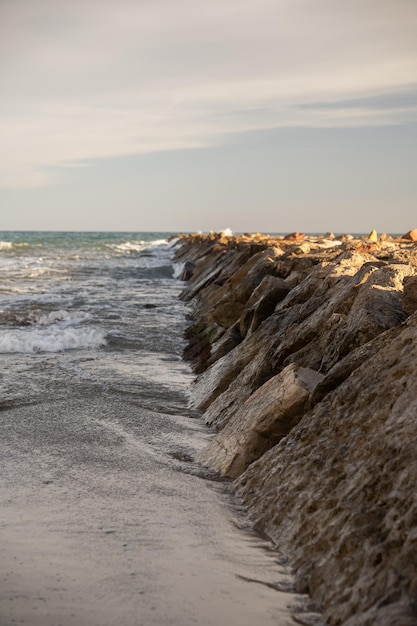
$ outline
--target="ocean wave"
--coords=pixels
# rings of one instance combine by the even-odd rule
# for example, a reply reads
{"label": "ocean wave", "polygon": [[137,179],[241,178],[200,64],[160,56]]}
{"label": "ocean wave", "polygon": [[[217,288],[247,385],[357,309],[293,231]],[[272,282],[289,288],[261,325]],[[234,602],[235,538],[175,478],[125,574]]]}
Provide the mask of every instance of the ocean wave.
{"label": "ocean wave", "polygon": [[0,250],[8,250],[12,249],[13,245],[13,243],[11,242],[0,241]]}
{"label": "ocean wave", "polygon": [[76,325],[91,319],[91,315],[83,311],[69,311],[62,309],[46,312],[42,309],[36,308],[26,310],[8,310],[0,311],[0,322],[12,323],[19,326],[46,326],[55,324],[59,324],[60,329],[72,325]]}
{"label": "ocean wave", "polygon": [[178,279],[181,275],[184,269],[185,265],[185,263],[174,263],[172,264],[173,268],[173,278]]}
{"label": "ocean wave", "polygon": [[105,332],[97,329],[75,328],[64,328],[55,326],[47,329],[14,330],[0,333],[0,353],[23,353],[60,352],[75,349],[82,349],[97,348],[106,345]]}
{"label": "ocean wave", "polygon": [[147,241],[142,240],[136,241],[128,241],[116,244],[111,243],[105,245],[114,251],[119,254],[124,255],[136,254],[141,253],[146,250],[154,247],[158,247],[162,245],[167,243],[166,239],[157,239],[159,240]]}
{"label": "ocean wave", "polygon": [[38,247],[43,247],[42,244],[36,244],[36,245],[25,242],[16,242],[4,241],[0,241],[0,251],[10,251],[30,248],[33,247],[40,248]]}

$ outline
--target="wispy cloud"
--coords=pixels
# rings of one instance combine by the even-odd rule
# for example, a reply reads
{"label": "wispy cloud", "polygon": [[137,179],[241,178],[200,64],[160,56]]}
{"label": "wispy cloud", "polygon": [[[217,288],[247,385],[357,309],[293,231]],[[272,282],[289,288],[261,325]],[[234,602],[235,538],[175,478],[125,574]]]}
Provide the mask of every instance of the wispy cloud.
{"label": "wispy cloud", "polygon": [[402,124],[417,121],[417,59],[417,6],[414,0],[353,0],[347,4],[326,0],[234,0],[205,3],[192,0],[121,0],[118,4],[105,0],[22,0],[18,3],[6,0],[0,5],[0,70],[3,78],[0,129],[1,186],[40,186],[52,183],[59,167],[66,167],[93,159],[121,155],[209,146],[223,141],[232,134],[261,129],[296,126],[311,127],[340,127]]}

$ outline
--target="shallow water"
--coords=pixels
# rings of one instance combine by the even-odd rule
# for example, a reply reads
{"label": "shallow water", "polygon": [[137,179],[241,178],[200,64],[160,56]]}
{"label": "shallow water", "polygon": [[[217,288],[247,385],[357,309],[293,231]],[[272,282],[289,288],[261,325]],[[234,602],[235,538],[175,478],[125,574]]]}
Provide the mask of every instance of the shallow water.
{"label": "shallow water", "polygon": [[306,599],[290,592],[292,579],[270,546],[248,530],[246,520],[233,499],[228,482],[219,481],[193,463],[194,454],[212,436],[188,407],[188,390],[192,376],[181,355],[186,310],[177,298],[182,286],[173,276],[172,247],[163,242],[165,234],[65,234],[1,233],[0,238],[0,342],[1,502],[0,525],[0,625],[21,623],[36,626],[110,626],[215,624],[278,625],[313,622]]}

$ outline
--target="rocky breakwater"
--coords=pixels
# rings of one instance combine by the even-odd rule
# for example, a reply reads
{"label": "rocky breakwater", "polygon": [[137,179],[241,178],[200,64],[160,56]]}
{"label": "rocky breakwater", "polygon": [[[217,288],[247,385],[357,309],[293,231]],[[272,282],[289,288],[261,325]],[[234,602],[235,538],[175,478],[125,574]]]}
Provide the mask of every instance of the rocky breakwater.
{"label": "rocky breakwater", "polygon": [[257,529],[269,536],[279,549],[287,554],[294,569],[298,590],[308,593],[322,611],[327,624],[349,626],[416,626],[417,620],[417,245],[412,231],[402,238],[380,237],[373,231],[368,238],[305,237],[297,232],[285,238],[254,235],[227,237],[221,234],[182,236],[176,254],[176,261],[183,264],[183,277],[187,282],[181,298],[190,303],[192,323],[188,331],[185,354],[198,374],[192,389],[194,403],[217,433],[197,461],[233,479]]}

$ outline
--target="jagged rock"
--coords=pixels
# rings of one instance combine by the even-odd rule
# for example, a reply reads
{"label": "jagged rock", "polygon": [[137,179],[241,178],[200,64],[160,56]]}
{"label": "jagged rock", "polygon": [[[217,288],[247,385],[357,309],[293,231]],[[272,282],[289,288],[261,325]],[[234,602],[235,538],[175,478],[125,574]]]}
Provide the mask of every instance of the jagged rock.
{"label": "jagged rock", "polygon": [[302,240],[305,238],[305,234],[304,233],[294,232],[289,234],[288,234],[283,238],[286,240],[291,240],[289,241],[296,240]]}
{"label": "jagged rock", "polygon": [[[181,298],[185,301],[189,301],[196,297],[201,290],[212,283],[220,274],[223,268],[222,264],[220,262],[221,258],[218,258],[216,264],[215,262],[213,268],[210,263],[206,266],[211,268],[209,272],[204,272],[202,276],[199,273],[197,264],[192,277],[194,279],[182,293]],[[227,260],[223,261],[223,263],[227,263]],[[223,256],[223,252],[219,255]]]}
{"label": "jagged rock", "polygon": [[211,355],[207,362],[207,365],[211,365],[236,347],[242,341],[242,337],[239,328],[239,323],[237,323],[228,329],[217,341],[213,343],[211,350]]}
{"label": "jagged rock", "polygon": [[333,234],[333,237],[329,239],[327,237],[316,243],[315,247],[319,249],[327,249],[336,248],[343,245],[341,244],[343,243],[340,239],[336,239]]}
{"label": "jagged rock", "polygon": [[178,278],[182,281],[189,281],[191,278],[195,269],[195,264],[191,262],[187,261],[184,265],[184,266]]}
{"label": "jagged rock", "polygon": [[404,288],[402,308],[404,312],[410,315],[417,310],[417,276],[408,276],[404,278]]}
{"label": "jagged rock", "polygon": [[378,241],[378,236],[376,230],[372,230],[368,236],[367,239],[372,242],[374,242],[374,243]]}
{"label": "jagged rock", "polygon": [[331,368],[324,376],[321,382],[317,384],[306,406],[308,408],[312,408],[326,396],[329,392],[333,391],[344,381],[350,376],[350,374],[370,358],[374,356],[384,346],[386,342],[394,342],[396,337],[401,333],[402,327],[395,327],[378,335],[373,339],[354,349],[334,365]]}
{"label": "jagged rock", "polygon": [[263,324],[232,351],[224,356],[198,378],[193,386],[192,394],[197,408],[205,411],[204,419],[217,429],[223,428],[239,407],[259,386],[291,362],[325,373],[338,361],[356,348],[389,328],[399,325],[406,318],[401,308],[402,294],[402,282],[405,275],[416,273],[416,268],[400,264],[388,267],[376,260],[370,261],[355,253],[349,252],[343,254],[335,261],[324,267],[318,265],[301,284],[292,289],[276,310]]}
{"label": "jagged rock", "polygon": [[232,326],[240,317],[245,306],[253,291],[261,282],[265,275],[273,270],[275,258],[282,253],[281,249],[269,248],[266,250],[258,253],[253,256],[238,270],[232,275],[227,283],[218,291],[218,302],[214,304],[212,314],[215,321],[226,329]]}
{"label": "jagged rock", "polygon": [[306,304],[307,312],[315,307],[310,314],[286,332],[274,355],[274,368],[292,362],[325,372],[352,350],[372,339],[381,332],[399,325],[405,318],[401,308],[402,296],[402,283],[404,276],[415,273],[415,269],[405,265],[386,266],[377,261],[365,263],[351,276],[354,267],[348,265],[334,266],[319,289],[311,296]]}
{"label": "jagged rock", "polygon": [[[256,370],[258,363],[254,360],[261,347],[267,348],[269,341],[269,333],[266,331],[265,335],[256,333],[252,334],[245,342],[244,348],[242,343],[218,360],[196,379],[192,387],[191,393],[193,405],[199,410],[206,411],[211,404],[225,391],[229,388],[230,384],[235,380],[248,364],[252,363],[252,367]],[[258,366],[258,370],[254,372],[254,378],[256,385],[259,377],[264,382],[270,377],[269,370],[265,379],[265,375]],[[241,391],[241,400],[245,399],[245,394],[249,395],[253,390],[252,385],[247,392],[242,386]],[[268,320],[259,328],[259,332],[265,328],[269,320]],[[205,418],[211,423],[210,418],[206,413]]]}
{"label": "jagged rock", "polygon": [[[299,590],[311,593],[315,602],[323,607],[328,624],[336,626],[410,626],[417,623],[416,607],[417,507],[414,484],[417,466],[414,442],[416,438],[417,319],[412,296],[417,275],[417,248],[411,239],[382,237],[376,242],[345,236],[332,242],[322,237],[308,237],[304,253],[294,241],[260,236],[230,237],[227,242],[200,236],[196,239],[186,237],[178,252],[181,262],[189,260],[196,265],[186,294],[193,307],[195,350],[205,352],[198,365],[200,373],[193,386],[194,405],[204,412],[204,419],[220,432],[200,455],[200,460],[233,477],[246,468],[238,484],[258,528],[271,537],[288,555],[296,570]],[[279,245],[255,281],[247,275],[259,260],[252,258],[260,252],[265,257]],[[274,306],[266,301],[281,278],[289,291]],[[307,391],[297,377],[300,372],[313,370],[316,378]],[[222,312],[224,327],[212,315],[216,307]],[[238,304],[233,314],[226,310]]]}
{"label": "jagged rock", "polygon": [[312,247],[308,242],[304,242],[300,244],[292,247],[291,246],[290,252],[297,255],[302,254],[307,254],[311,251]]}
{"label": "jagged rock", "polygon": [[299,368],[291,364],[278,375],[272,378],[251,395],[225,427],[197,457],[197,461],[214,469],[229,477],[236,477],[244,471],[248,465],[258,458],[286,435],[297,422],[301,415],[308,399],[318,382],[322,380],[322,375],[309,369]]}
{"label": "jagged rock", "polygon": [[371,242],[367,243],[363,242],[365,243],[357,244],[354,248],[355,250],[360,253],[366,253],[371,254],[376,251],[378,250],[378,246],[374,243]]}
{"label": "jagged rock", "polygon": [[402,238],[408,240],[413,241],[417,241],[417,229],[412,229],[403,235]]}
{"label": "jagged rock", "polygon": [[283,300],[291,289],[289,285],[282,279],[278,277],[269,275],[264,277],[260,284],[253,291],[241,316],[239,327],[241,337],[244,338],[247,334],[255,331],[263,321],[273,313],[277,303]]}
{"label": "jagged rock", "polygon": [[258,528],[274,540],[279,548],[285,549],[290,545],[299,588],[310,593],[314,601],[323,607],[325,618],[330,625],[359,626],[410,626],[417,623],[417,608],[415,602],[417,587],[415,564],[417,560],[417,500],[415,494],[417,420],[417,318],[415,313],[392,341],[389,331],[375,353],[300,421],[284,440],[248,467],[238,481],[239,492]]}
{"label": "jagged rock", "polygon": [[186,360],[191,362],[195,373],[200,373],[205,370],[207,362],[211,355],[211,346],[214,341],[219,339],[221,333],[216,325],[206,325],[203,321],[199,321],[188,328],[186,332],[186,338],[188,339],[188,343],[183,352],[183,358]]}
{"label": "jagged rock", "polygon": [[[228,396],[236,394],[232,401],[227,400],[227,406],[233,405],[234,401],[241,402],[257,388],[259,380],[265,381],[274,374],[271,367],[271,357],[280,341],[289,327],[300,322],[316,309],[317,303],[322,302],[323,295],[328,291],[330,283],[323,285],[324,278],[333,270],[336,282],[341,272],[355,273],[364,259],[350,254],[353,260],[349,262],[343,259],[338,263],[336,268],[330,265],[326,267],[314,266],[310,274],[296,287],[292,289],[279,307],[279,312],[270,316],[260,327],[233,350],[218,361],[196,380],[193,386],[192,395],[195,406],[201,410],[207,410],[211,403],[229,388],[230,384],[236,379],[236,391]],[[316,304],[309,310],[308,305],[312,300],[311,296],[317,289],[322,289],[323,293],[319,293]],[[218,426],[212,409],[213,416],[205,414],[208,422]],[[227,412],[224,406],[219,406],[218,412],[223,414],[223,422],[225,421]],[[249,364],[249,370],[244,371]]]}

